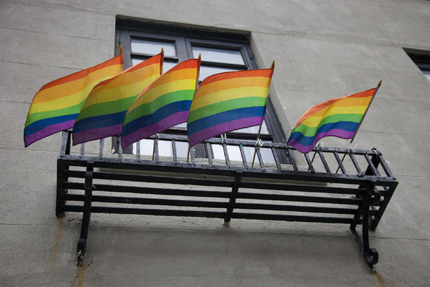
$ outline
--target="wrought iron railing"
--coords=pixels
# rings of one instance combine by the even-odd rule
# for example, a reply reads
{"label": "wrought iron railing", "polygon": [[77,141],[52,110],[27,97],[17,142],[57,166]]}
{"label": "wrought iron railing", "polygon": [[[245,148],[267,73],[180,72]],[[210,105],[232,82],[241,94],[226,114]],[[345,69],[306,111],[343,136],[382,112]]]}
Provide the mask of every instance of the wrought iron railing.
{"label": "wrought iron railing", "polygon": [[[187,143],[187,137],[176,135],[158,135],[151,138],[153,142],[152,154],[143,156],[137,147],[135,155],[123,154],[121,150],[116,154],[106,153],[111,148],[105,147],[102,139],[96,153],[93,144],[89,153],[83,144],[75,150],[70,145],[70,132],[64,132],[57,170],[57,200],[56,215],[60,216],[66,212],[83,212],[83,223],[78,251],[83,257],[91,212],[175,216],[216,217],[228,222],[233,218],[350,224],[350,229],[362,252],[368,265],[372,268],[378,260],[378,253],[369,246],[369,232],[377,227],[398,183],[381,153],[375,149],[370,150],[318,147],[308,154],[299,153],[284,143],[269,143],[257,144],[253,141],[214,138],[203,142],[206,157],[199,159],[191,148],[188,157],[179,157],[176,148],[178,143]],[[172,150],[170,158],[160,156],[159,141],[170,141]],[[224,156],[222,160],[213,160],[212,145],[222,146]],[[245,149],[255,151],[256,164],[252,165],[245,155]],[[233,148],[239,151],[241,160],[231,160],[229,151]],[[270,162],[264,162],[263,150],[272,154]],[[355,228],[357,224],[362,224],[361,239]]]}

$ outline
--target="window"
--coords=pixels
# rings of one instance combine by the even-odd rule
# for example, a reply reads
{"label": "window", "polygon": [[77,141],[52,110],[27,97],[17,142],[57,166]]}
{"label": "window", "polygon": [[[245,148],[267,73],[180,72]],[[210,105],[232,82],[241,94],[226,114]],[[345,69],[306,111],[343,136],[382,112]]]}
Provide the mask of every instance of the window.
{"label": "window", "polygon": [[430,82],[430,52],[428,51],[422,51],[409,49],[405,49],[406,52],[409,56],[423,73],[427,78]]}
{"label": "window", "polygon": [[[200,54],[202,58],[199,82],[210,75],[223,72],[252,69],[257,69],[250,49],[248,35],[208,31],[201,29],[183,28],[170,25],[151,23],[117,17],[116,47],[119,52],[119,45],[123,45],[124,63],[125,67],[137,64],[159,53],[164,48],[164,55],[163,72],[167,71],[178,63],[188,59],[195,58]],[[265,120],[261,129],[260,138],[263,142],[281,142],[285,138],[273,110],[272,105],[269,99]],[[227,138],[247,140],[256,140],[259,129],[258,126],[243,129],[227,133]],[[133,153],[136,149],[136,144],[140,144],[140,150],[142,154],[152,155],[153,141],[148,139],[144,139],[123,151],[125,153]],[[160,149],[160,156],[172,156],[171,142],[159,141]],[[172,128],[164,133],[186,135],[186,122]],[[212,154],[215,159],[224,159],[222,146],[212,145]],[[184,143],[177,146],[178,157],[187,157],[188,145]],[[265,163],[274,162],[271,150],[261,149]],[[235,152],[234,147],[229,147],[230,160],[241,160],[239,149]],[[196,157],[208,157],[202,144],[195,146]],[[253,149],[249,148],[245,151],[247,160],[252,160],[253,154]],[[118,148],[117,142],[114,138],[114,150]]]}

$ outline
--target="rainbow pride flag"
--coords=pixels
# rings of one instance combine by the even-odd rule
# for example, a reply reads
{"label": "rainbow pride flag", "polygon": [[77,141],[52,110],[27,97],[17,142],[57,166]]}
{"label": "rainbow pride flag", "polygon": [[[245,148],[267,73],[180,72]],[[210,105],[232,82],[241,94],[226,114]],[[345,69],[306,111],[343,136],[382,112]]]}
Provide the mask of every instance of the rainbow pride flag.
{"label": "rainbow pride flag", "polygon": [[191,147],[207,139],[217,135],[238,129],[262,124],[264,118],[270,84],[274,69],[274,63],[270,69],[249,70],[243,71],[221,73],[210,76],[204,79],[197,90],[192,101],[187,122],[187,130],[189,139],[189,143]]}
{"label": "rainbow pride flag", "polygon": [[34,142],[60,131],[72,128],[79,113],[90,91],[99,83],[117,75],[123,70],[123,57],[122,54],[98,65],[72,74],[53,81],[45,85],[36,93],[30,106],[25,125],[24,132],[24,138],[25,148]]}
{"label": "rainbow pride flag", "polygon": [[307,153],[311,151],[315,145],[321,138],[329,136],[335,136],[341,138],[348,139],[353,138],[378,88],[375,88],[348,96],[329,100],[313,107],[304,113],[295,126],[288,141],[288,145],[303,153]]}
{"label": "rainbow pride flag", "polygon": [[149,86],[137,97],[128,110],[123,123],[121,141],[123,149],[124,148],[137,141],[163,131],[178,124],[186,122],[195,91],[200,67],[200,58],[187,60],[180,63],[161,76]]}
{"label": "rainbow pride flag", "polygon": [[124,118],[127,110],[139,94],[150,84],[162,74],[163,52],[155,56],[129,68],[115,77],[100,83],[91,91],[80,112],[73,127],[73,145],[120,134]]}

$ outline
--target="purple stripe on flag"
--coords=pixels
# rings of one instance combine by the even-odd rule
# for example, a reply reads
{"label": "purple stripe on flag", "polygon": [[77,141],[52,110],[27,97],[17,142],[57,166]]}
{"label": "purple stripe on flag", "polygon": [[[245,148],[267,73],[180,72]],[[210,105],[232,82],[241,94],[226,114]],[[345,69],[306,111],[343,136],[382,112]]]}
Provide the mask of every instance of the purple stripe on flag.
{"label": "purple stripe on flag", "polygon": [[28,136],[24,138],[25,146],[26,147],[27,147],[34,142],[53,134],[73,127],[75,120],[72,120],[64,122],[48,126],[39,131]]}
{"label": "purple stripe on flag", "polygon": [[122,147],[124,148],[141,139],[144,139],[157,133],[167,130],[167,129],[176,125],[187,121],[189,111],[182,111],[184,112],[179,112],[171,115],[163,119],[155,124],[143,127],[133,132],[123,136],[121,140]]}
{"label": "purple stripe on flag", "polygon": [[294,148],[302,153],[307,153],[311,151],[315,145],[321,138],[329,136],[333,136],[345,139],[349,139],[353,137],[355,132],[347,131],[340,129],[333,129],[326,132],[316,135],[312,145],[306,146],[299,144],[296,140],[292,140],[287,144],[290,146]]}
{"label": "purple stripe on flag", "polygon": [[72,134],[73,140],[73,145],[76,145],[81,143],[99,139],[105,138],[109,136],[114,136],[120,134],[122,126],[122,123],[117,125],[102,128],[98,128],[75,133]]}
{"label": "purple stripe on flag", "polygon": [[262,124],[264,117],[251,117],[249,118],[244,118],[236,120],[213,126],[195,133],[190,135],[189,136],[189,140],[190,148],[197,144],[209,138],[228,132],[239,129],[258,125]]}

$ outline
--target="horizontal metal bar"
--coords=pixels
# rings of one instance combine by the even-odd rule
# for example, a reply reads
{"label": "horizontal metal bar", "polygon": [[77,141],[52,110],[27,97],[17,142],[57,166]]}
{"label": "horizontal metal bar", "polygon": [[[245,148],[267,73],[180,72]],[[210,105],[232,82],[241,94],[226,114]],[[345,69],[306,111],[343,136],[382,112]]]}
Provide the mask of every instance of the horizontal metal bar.
{"label": "horizontal metal bar", "polygon": [[232,166],[230,168],[222,166],[212,166],[196,164],[194,165],[183,163],[179,163],[175,164],[167,162],[141,161],[138,164],[135,160],[125,159],[120,160],[112,158],[85,157],[71,156],[59,156],[58,161],[62,161],[66,162],[68,166],[85,166],[87,161],[94,161],[96,168],[107,168],[143,170],[151,171],[177,173],[190,174],[202,174],[228,176],[234,176],[237,171],[243,171],[243,177],[249,177],[258,178],[301,181],[308,182],[308,181],[353,184],[357,184],[361,185],[367,183],[369,179],[373,180],[375,185],[393,185],[398,182],[394,178],[385,177],[348,175],[338,174],[314,173],[295,171],[271,169],[257,169],[259,168],[249,169]]}
{"label": "horizontal metal bar", "polygon": [[325,186],[305,185],[283,184],[262,183],[256,182],[241,182],[240,185],[241,188],[259,189],[268,190],[280,190],[297,191],[319,193],[341,194],[345,194],[358,195],[363,194],[367,191],[363,188],[351,188],[329,187]]}
{"label": "horizontal metal bar", "polygon": [[251,209],[266,210],[289,211],[299,212],[320,213],[345,214],[355,214],[357,211],[357,209],[339,208],[318,207],[310,206],[283,205],[263,204],[247,203],[236,203],[234,206],[235,209]]}
{"label": "horizontal metal bar", "polygon": [[[171,140],[175,139],[175,141],[184,142],[188,142],[188,137],[184,135],[157,134],[148,138],[151,139],[156,138],[162,140]],[[251,147],[255,147],[255,140],[234,139],[230,138],[228,140],[228,145],[233,145]],[[317,152],[319,150],[325,153],[330,153],[337,152],[340,154],[348,153],[350,151],[346,148],[321,147],[312,149]],[[282,149],[291,151],[294,150],[293,148],[284,143],[265,142],[263,146],[270,148]],[[369,150],[354,149],[353,153],[356,155],[373,155],[375,151]],[[216,144],[222,144],[222,138],[212,138],[205,141],[203,143]]]}
{"label": "horizontal metal bar", "polygon": [[239,219],[246,219],[269,220],[287,221],[296,222],[307,222],[330,223],[335,223],[350,224],[353,220],[348,218],[328,217],[317,217],[293,215],[264,214],[242,213],[236,212],[232,214],[232,218]]}
{"label": "horizontal metal bar", "polygon": [[[147,215],[170,216],[195,217],[220,218],[224,218],[226,212],[204,211],[194,211],[184,210],[154,209],[132,208],[103,207],[98,206],[94,206],[90,209],[92,213],[99,213],[122,214],[132,214]],[[83,208],[82,206],[66,206],[65,210],[69,212],[82,212]]]}
{"label": "horizontal metal bar", "polygon": [[[166,206],[182,206],[199,207],[222,208],[227,208],[228,202],[195,201],[189,200],[173,200],[163,199],[147,198],[125,197],[106,196],[102,196],[92,195],[92,202],[112,203],[129,204],[159,205]],[[85,196],[81,195],[68,195],[66,198],[71,201],[83,201]]]}
{"label": "horizontal metal bar", "polygon": [[[201,179],[182,177],[178,177],[174,175],[170,176],[160,176],[148,175],[132,174],[104,172],[94,172],[93,177],[95,179],[118,180],[122,181],[145,182],[157,183],[176,184],[196,185],[209,186],[227,187],[231,188],[233,184],[233,177],[231,181],[224,180]],[[69,177],[84,178],[85,174],[85,171],[80,171],[70,170],[65,173]]]}
{"label": "horizontal metal bar", "polygon": [[263,194],[251,193],[242,193],[244,192],[238,194],[238,198],[245,199],[253,199],[268,200],[279,201],[302,202],[326,203],[338,204],[357,205],[361,204],[362,200],[357,198],[340,198],[318,197],[303,196],[293,195]]}
{"label": "horizontal metal bar", "polygon": [[[147,194],[162,195],[181,195],[185,196],[206,197],[225,198],[229,198],[231,192],[217,191],[196,190],[176,189],[154,188],[145,187],[125,186],[113,185],[99,184],[95,184],[95,192],[102,191],[108,192],[129,193]],[[65,189],[83,189],[83,183],[67,182],[65,184]]]}
{"label": "horizontal metal bar", "polygon": [[[165,216],[201,217],[212,218],[224,218],[225,212],[203,211],[175,210],[153,209],[131,208],[103,207],[93,206],[91,210],[92,213],[128,214],[150,215]],[[288,215],[270,214],[248,213],[238,213],[236,212],[232,214],[232,218],[239,219],[271,220],[297,222],[307,222],[330,223],[336,223],[349,224],[353,221],[349,218],[329,217],[320,217],[302,216]],[[65,206],[65,212],[82,212],[83,208],[82,206]],[[356,224],[362,224],[361,220]]]}

